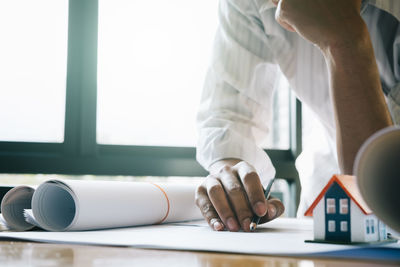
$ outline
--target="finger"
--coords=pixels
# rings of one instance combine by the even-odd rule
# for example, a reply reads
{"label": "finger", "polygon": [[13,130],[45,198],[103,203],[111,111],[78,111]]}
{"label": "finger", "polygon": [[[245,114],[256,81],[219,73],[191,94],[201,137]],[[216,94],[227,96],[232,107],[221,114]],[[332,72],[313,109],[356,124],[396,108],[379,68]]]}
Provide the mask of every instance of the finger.
{"label": "finger", "polygon": [[208,195],[210,200],[219,216],[223,222],[226,227],[231,231],[239,231],[240,227],[236,220],[235,215],[230,205],[223,187],[218,179],[207,179],[206,186]]}
{"label": "finger", "polygon": [[255,169],[249,164],[243,161],[234,166],[235,170],[236,168],[245,190],[251,206],[254,213],[261,217],[265,215],[267,211],[267,202],[265,198],[263,188],[259,177]]}
{"label": "finger", "polygon": [[244,231],[250,231],[250,226],[251,220],[253,213],[249,205],[247,197],[241,182],[237,177],[237,173],[234,169],[230,168],[220,174],[220,179],[224,189],[225,189],[227,195],[230,203],[235,213],[237,219],[239,223]]}
{"label": "finger", "polygon": [[263,217],[261,218],[260,223],[260,224],[268,222],[275,219],[279,217],[284,213],[285,209],[285,208],[283,204],[279,199],[275,198],[270,198],[267,203],[268,203],[268,209],[267,214]]}
{"label": "finger", "polygon": [[206,220],[207,222],[213,230],[220,231],[224,229],[224,226],[209,198],[207,194],[207,191],[204,185],[202,185],[197,188],[195,195],[196,204],[200,209],[201,212],[203,216]]}

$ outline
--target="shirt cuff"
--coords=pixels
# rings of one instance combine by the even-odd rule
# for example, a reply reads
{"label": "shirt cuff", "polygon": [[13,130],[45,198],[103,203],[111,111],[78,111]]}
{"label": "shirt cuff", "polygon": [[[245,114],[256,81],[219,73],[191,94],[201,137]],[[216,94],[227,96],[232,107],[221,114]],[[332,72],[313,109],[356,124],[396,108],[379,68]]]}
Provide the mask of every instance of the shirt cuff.
{"label": "shirt cuff", "polygon": [[275,176],[275,169],[269,157],[265,151],[259,147],[251,140],[232,131],[220,129],[218,130],[204,130],[203,128],[201,135],[206,137],[205,138],[201,138],[199,142],[196,156],[199,163],[208,171],[212,164],[219,160],[230,158],[240,159],[252,165],[257,172],[264,187],[268,184],[269,180]]}

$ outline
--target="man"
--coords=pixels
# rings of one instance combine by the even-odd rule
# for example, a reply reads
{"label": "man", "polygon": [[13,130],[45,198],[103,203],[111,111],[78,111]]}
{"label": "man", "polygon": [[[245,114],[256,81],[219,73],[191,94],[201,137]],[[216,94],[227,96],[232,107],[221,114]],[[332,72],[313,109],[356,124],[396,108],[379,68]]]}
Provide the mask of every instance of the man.
{"label": "man", "polygon": [[[222,0],[220,4],[220,26],[216,36],[213,61],[207,76],[198,118],[200,134],[197,159],[210,173],[196,192],[196,202],[209,224],[214,230],[249,231],[251,217],[256,213],[265,222],[280,216],[284,210],[283,204],[277,199],[264,200],[262,186],[276,174],[268,157],[259,146],[260,140],[268,134],[268,119],[271,112],[271,98],[278,67],[285,76],[300,100],[312,110],[323,125],[327,142],[326,147],[305,149],[296,162],[302,185],[302,193],[299,213],[303,213],[318,191],[335,172],[352,174],[354,159],[359,148],[368,137],[378,130],[400,121],[400,1],[396,0]],[[311,160],[313,164],[304,165]]]}

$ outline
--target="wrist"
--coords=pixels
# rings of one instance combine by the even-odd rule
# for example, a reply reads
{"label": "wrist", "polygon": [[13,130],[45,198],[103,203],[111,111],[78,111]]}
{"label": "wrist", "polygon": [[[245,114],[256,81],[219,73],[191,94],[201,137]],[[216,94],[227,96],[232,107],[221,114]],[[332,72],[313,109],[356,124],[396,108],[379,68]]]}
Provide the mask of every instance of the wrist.
{"label": "wrist", "polygon": [[348,23],[346,29],[334,32],[331,36],[327,36],[324,41],[316,45],[320,48],[320,49],[325,57],[334,56],[332,57],[343,56],[349,56],[346,53],[352,52],[364,47],[370,43],[370,38],[367,26],[361,17],[355,19],[350,23]]}
{"label": "wrist", "polygon": [[371,40],[368,31],[365,26],[365,29],[358,32],[358,35],[354,36],[354,38],[346,40],[338,40],[320,49],[327,63],[329,71],[335,70],[336,72],[349,74],[352,73],[357,72],[363,69],[364,74],[368,74],[368,70],[374,70],[377,68],[365,68],[368,66],[376,65],[374,52]]}
{"label": "wrist", "polygon": [[229,158],[227,159],[225,159],[219,160],[215,162],[210,166],[209,170],[210,174],[212,174],[219,173],[222,168],[226,166],[232,167],[241,161],[242,161],[241,159]]}

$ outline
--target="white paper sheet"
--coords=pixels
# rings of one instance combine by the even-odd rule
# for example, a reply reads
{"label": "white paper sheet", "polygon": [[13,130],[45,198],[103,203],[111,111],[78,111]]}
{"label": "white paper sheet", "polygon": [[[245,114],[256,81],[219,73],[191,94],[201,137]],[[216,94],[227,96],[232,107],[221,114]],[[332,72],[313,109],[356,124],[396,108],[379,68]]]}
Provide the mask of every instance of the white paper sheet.
{"label": "white paper sheet", "polygon": [[[312,239],[312,220],[278,219],[264,225],[260,225],[255,233],[233,232],[216,232],[211,230],[204,221],[198,222],[178,223],[153,226],[125,228],[99,231],[69,232],[31,232],[0,233],[0,239],[6,237],[27,240],[54,243],[67,243],[101,245],[118,246],[130,246],[140,248],[169,249],[180,250],[205,251],[286,256],[311,256],[328,254],[337,251],[347,251],[362,248],[362,246],[353,246],[310,243],[304,243],[305,239]],[[391,249],[397,249],[400,256],[400,245],[396,244],[384,245]]]}

